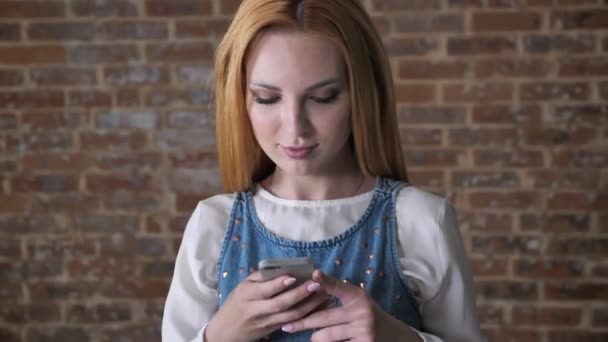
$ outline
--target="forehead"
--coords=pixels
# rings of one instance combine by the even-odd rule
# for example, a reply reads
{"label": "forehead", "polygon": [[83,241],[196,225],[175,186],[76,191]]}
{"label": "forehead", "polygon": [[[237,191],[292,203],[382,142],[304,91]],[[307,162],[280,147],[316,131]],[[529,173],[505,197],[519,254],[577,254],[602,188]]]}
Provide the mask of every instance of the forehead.
{"label": "forehead", "polygon": [[246,62],[247,78],[251,80],[262,81],[279,85],[284,83],[291,84],[308,84],[332,77],[342,78],[344,70],[344,63],[338,47],[329,39],[308,33],[283,30],[285,31],[271,31],[263,33],[254,41]]}

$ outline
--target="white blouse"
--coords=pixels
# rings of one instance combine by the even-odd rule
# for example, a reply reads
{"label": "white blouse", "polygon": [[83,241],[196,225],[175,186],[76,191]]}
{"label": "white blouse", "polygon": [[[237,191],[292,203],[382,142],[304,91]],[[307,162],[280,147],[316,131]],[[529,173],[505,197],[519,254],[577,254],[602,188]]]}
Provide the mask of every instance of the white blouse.
{"label": "white blouse", "polygon": [[[424,341],[482,341],[476,310],[472,277],[453,207],[444,199],[410,186],[401,190],[397,198],[396,211],[398,229],[399,253],[402,274],[419,305],[424,331],[418,332]],[[165,304],[162,325],[162,340],[168,342],[203,341],[204,327],[218,309],[217,278],[217,263],[235,194],[221,194],[199,202],[186,227],[176,260],[173,278]],[[286,239],[306,241],[326,240],[340,234],[355,224],[371,202],[373,191],[352,197],[334,200],[308,201],[286,200],[275,196],[258,186],[253,197],[257,215],[266,228],[273,233]]]}

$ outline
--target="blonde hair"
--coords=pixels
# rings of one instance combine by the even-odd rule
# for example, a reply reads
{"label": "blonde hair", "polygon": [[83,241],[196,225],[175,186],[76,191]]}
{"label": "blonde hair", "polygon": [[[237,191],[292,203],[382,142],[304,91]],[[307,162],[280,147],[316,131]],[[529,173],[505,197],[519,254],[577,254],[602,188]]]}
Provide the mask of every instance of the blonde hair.
{"label": "blonde hair", "polygon": [[218,48],[215,61],[215,100],[218,159],[224,192],[243,191],[253,183],[263,179],[273,172],[275,165],[264,153],[256,140],[248,117],[245,100],[245,66],[248,50],[262,31],[271,28],[293,29],[321,36],[332,40],[342,52],[345,63],[350,87],[352,134],[352,142],[359,167],[365,175],[390,177],[397,180],[408,181],[400,143],[392,79],[389,63],[380,38],[365,10],[357,0],[243,0],[233,20]]}

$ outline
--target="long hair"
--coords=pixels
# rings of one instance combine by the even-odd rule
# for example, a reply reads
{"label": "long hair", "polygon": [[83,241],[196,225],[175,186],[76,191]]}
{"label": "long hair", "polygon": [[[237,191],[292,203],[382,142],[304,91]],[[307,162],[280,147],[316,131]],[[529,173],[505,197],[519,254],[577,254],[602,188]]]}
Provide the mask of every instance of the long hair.
{"label": "long hair", "polygon": [[215,90],[216,130],[219,165],[224,191],[228,192],[241,191],[271,174],[275,166],[262,150],[255,138],[247,112],[245,99],[246,79],[245,65],[247,56],[253,42],[263,31],[273,28],[292,29],[329,38],[341,51],[345,62],[350,90],[352,133],[351,141],[360,170],[365,175],[390,177],[397,180],[408,181],[400,143],[392,77],[389,63],[380,38],[364,8],[357,0],[244,0],[239,7],[231,24],[217,49],[215,64]]}

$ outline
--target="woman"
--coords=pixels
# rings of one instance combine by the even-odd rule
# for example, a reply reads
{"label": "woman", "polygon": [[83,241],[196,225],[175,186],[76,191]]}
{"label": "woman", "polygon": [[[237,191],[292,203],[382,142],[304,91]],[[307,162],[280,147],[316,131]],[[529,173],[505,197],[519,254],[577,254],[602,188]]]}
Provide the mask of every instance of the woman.
{"label": "woman", "polygon": [[[251,341],[262,339],[293,341],[481,341],[475,309],[471,275],[452,207],[445,200],[408,185],[399,140],[389,65],[380,39],[362,6],[355,0],[244,0],[218,49],[215,68],[218,153],[223,184],[226,193],[199,202],[185,230],[163,316],[163,341]],[[285,275],[264,282],[255,267],[262,258],[310,256],[318,268],[305,283],[294,287],[295,279]]]}

